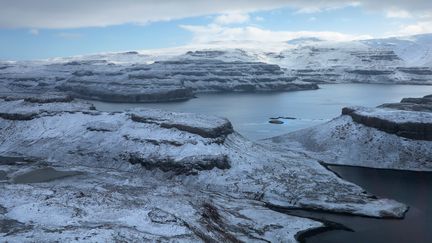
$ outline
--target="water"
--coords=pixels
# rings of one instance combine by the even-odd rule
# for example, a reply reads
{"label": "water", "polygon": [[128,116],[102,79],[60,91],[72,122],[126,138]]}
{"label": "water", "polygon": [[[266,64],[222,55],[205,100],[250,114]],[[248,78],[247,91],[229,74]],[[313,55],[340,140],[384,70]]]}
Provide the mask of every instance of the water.
{"label": "water", "polygon": [[[272,93],[239,93],[217,94],[199,94],[198,98],[182,102],[141,104],[131,103],[109,103],[93,101],[98,110],[111,111],[118,111],[138,107],[147,107],[175,111],[209,114],[227,117],[233,124],[236,131],[253,140],[271,137],[322,123],[340,115],[342,107],[353,105],[375,106],[385,103],[398,102],[405,97],[421,97],[432,93],[432,86],[394,85],[350,84],[340,84],[336,85],[320,85],[320,89],[307,91]],[[284,120],[284,124],[272,124],[268,123],[270,117],[278,117],[281,116],[295,117],[295,120]]]}
{"label": "water", "polygon": [[432,242],[432,193],[429,192],[432,185],[432,173],[428,172],[415,172],[388,170],[342,166],[330,166],[329,168],[337,173],[342,177],[361,186],[371,193],[380,197],[391,198],[406,204],[410,207],[403,220],[397,219],[380,219],[342,215],[328,213],[308,212],[294,212],[294,214],[311,217],[324,219],[339,223],[351,228],[355,232],[343,231],[339,230],[333,231],[329,231],[306,238],[306,242],[311,243],[342,243],[347,242],[358,243],[362,243],[366,242],[371,243],[392,242],[405,243],[427,243]]}

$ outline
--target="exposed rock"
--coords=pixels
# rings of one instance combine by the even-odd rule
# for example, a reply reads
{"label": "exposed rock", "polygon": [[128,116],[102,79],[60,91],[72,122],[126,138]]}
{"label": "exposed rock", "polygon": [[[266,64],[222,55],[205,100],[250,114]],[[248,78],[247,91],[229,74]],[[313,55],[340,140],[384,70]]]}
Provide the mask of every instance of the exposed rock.
{"label": "exposed rock", "polygon": [[117,123],[101,122],[95,122],[87,124],[87,130],[91,131],[108,132],[113,132],[118,130],[120,126],[121,125]]}
{"label": "exposed rock", "polygon": [[389,108],[401,110],[413,111],[428,112],[432,112],[432,96],[426,96],[422,98],[403,98],[400,103],[389,103],[378,106],[378,107],[385,108]]}
{"label": "exposed rock", "polygon": [[388,133],[395,134],[399,136],[417,140],[425,140],[432,141],[432,113],[425,112],[409,111],[374,108],[347,107],[342,109],[342,115],[349,115],[355,122],[384,131]]}
{"label": "exposed rock", "polygon": [[34,162],[37,160],[34,158],[26,157],[8,156],[0,156],[0,165],[12,165],[29,164]]}
{"label": "exposed rock", "polygon": [[143,110],[138,111],[130,112],[131,119],[136,122],[148,123],[151,124],[156,124],[163,128],[167,128],[169,129],[174,128],[183,131],[199,135],[205,138],[213,138],[222,137],[232,133],[234,131],[231,123],[226,119],[213,117],[215,116],[199,115],[195,114],[193,115],[195,119],[191,122],[190,118],[193,114],[183,113],[168,112],[160,110],[151,110],[153,109]]}
{"label": "exposed rock", "polygon": [[169,213],[158,208],[155,208],[148,213],[148,215],[150,219],[153,223],[168,224],[166,223],[179,222],[180,224],[180,220],[178,219],[173,215]]}
{"label": "exposed rock", "polygon": [[[49,98],[47,99],[39,97],[35,97],[33,98],[18,99],[14,99],[4,100],[0,99],[0,117],[4,119],[13,120],[31,120],[38,117],[45,116],[52,116],[61,113],[73,113],[79,111],[91,111],[95,109],[93,105],[89,103],[77,102],[58,102],[58,98]],[[42,103],[36,102],[37,101],[42,101]]]}
{"label": "exposed rock", "polygon": [[392,71],[382,70],[372,70],[366,69],[368,70],[352,70],[347,72],[350,73],[364,75],[386,75],[393,74],[393,72]]}
{"label": "exposed rock", "polygon": [[196,174],[196,171],[206,170],[210,170],[215,168],[222,169],[228,169],[231,167],[229,163],[227,155],[207,155],[191,156],[183,158],[179,160],[175,160],[174,158],[166,157],[148,157],[148,155],[141,155],[136,153],[134,154],[123,155],[128,158],[128,162],[132,164],[139,164],[145,168],[149,170],[158,169],[165,172],[173,172],[176,174]]}
{"label": "exposed rock", "polygon": [[0,217],[0,234],[8,235],[13,234],[15,234],[31,230],[32,226],[28,226],[16,220],[8,219],[1,219]]}
{"label": "exposed rock", "polygon": [[276,124],[283,124],[284,122],[278,119],[270,119],[269,123]]}
{"label": "exposed rock", "polygon": [[0,214],[4,214],[7,213],[6,207],[5,209],[1,204],[0,206]]}
{"label": "exposed rock", "polygon": [[396,68],[400,71],[406,73],[418,75],[432,75],[432,69],[427,67],[398,67],[400,68]]}
{"label": "exposed rock", "polygon": [[24,97],[24,101],[32,103],[45,103],[64,102],[70,102],[74,99],[70,96],[65,94],[58,94],[54,93],[50,94],[45,93],[40,96],[32,96],[25,98]]}
{"label": "exposed rock", "polygon": [[[0,181],[5,180],[7,180],[8,179],[7,174],[5,171],[1,170],[0,171]],[[0,212],[1,210],[1,205],[0,207]]]}
{"label": "exposed rock", "polygon": [[280,119],[293,120],[298,119],[294,117],[284,116],[280,116],[278,117],[272,117],[269,119]]}

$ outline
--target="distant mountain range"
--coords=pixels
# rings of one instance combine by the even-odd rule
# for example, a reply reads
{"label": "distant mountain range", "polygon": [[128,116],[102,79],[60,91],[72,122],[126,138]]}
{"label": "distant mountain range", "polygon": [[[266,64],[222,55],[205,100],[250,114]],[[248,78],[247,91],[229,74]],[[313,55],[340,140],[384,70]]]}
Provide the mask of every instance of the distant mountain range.
{"label": "distant mountain range", "polygon": [[346,82],[361,83],[404,84],[432,84],[432,33],[414,36],[382,39],[375,39],[345,42],[334,42],[324,41],[317,38],[301,38],[282,43],[278,46],[273,43],[256,45],[242,48],[222,47],[221,43],[208,46],[202,45],[147,51],[133,51],[118,53],[108,53],[33,61],[0,62],[0,92],[5,93],[27,92],[36,93],[50,91],[67,92],[77,97],[110,101],[139,102],[176,100],[192,98],[195,93],[204,92],[284,91],[314,89],[321,83],[342,83]]}

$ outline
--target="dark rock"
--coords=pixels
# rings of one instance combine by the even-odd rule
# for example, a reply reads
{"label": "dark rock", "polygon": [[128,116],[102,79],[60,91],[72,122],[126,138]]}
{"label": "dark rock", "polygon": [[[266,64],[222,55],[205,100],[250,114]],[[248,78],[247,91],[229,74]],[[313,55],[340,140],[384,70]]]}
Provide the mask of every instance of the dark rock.
{"label": "dark rock", "polygon": [[358,69],[360,70],[351,70],[346,72],[350,73],[364,75],[389,75],[393,73],[393,71],[389,70],[370,70],[368,69],[362,70]]}
{"label": "dark rock", "polygon": [[137,85],[131,86],[113,83],[111,84],[93,84],[82,81],[70,81],[59,87],[60,90],[69,92],[73,96],[80,98],[113,102],[129,102],[133,103],[138,102],[162,102],[186,100],[194,97],[192,90],[188,88],[176,87],[148,89],[145,85]]}
{"label": "dark rock", "polygon": [[157,208],[152,210],[148,213],[149,219],[154,223],[164,224],[176,222],[182,222],[173,215],[167,212]]}
{"label": "dark rock", "polygon": [[298,119],[294,117],[282,116],[278,116],[280,117],[272,117],[269,119],[280,119],[293,120]]}
{"label": "dark rock", "polygon": [[400,110],[413,111],[428,112],[432,112],[432,96],[426,96],[422,98],[403,98],[400,103],[389,103],[378,106],[379,107],[384,108],[388,108]]}
{"label": "dark rock", "polygon": [[74,99],[70,96],[65,94],[44,94],[40,96],[33,96],[25,98],[24,101],[34,103],[45,103],[64,102],[70,102]]}
{"label": "dark rock", "polygon": [[428,98],[403,98],[401,101],[401,103],[406,103],[423,104],[428,104],[432,106],[432,99]]}
{"label": "dark rock", "polygon": [[432,70],[430,68],[426,67],[398,67],[397,69],[402,72],[411,74],[420,75],[432,75]]}
{"label": "dark rock", "polygon": [[407,103],[388,103],[384,104],[377,107],[384,108],[388,108],[400,110],[411,111],[428,112],[432,112],[432,105],[425,104]]}
{"label": "dark rock", "polygon": [[0,118],[2,118],[8,120],[19,120],[23,121],[30,120],[34,119],[39,113],[36,112],[32,113],[6,113],[0,112]]}
{"label": "dark rock", "polygon": [[[7,180],[8,179],[7,174],[5,171],[1,170],[0,171],[0,181],[5,180]],[[0,206],[0,214],[1,212],[1,204]]]}
{"label": "dark rock", "polygon": [[118,130],[119,125],[117,124],[110,123],[106,122],[93,122],[87,126],[87,130],[89,131],[102,132],[113,132]]}
{"label": "dark rock", "polygon": [[214,138],[223,137],[234,132],[231,122],[226,119],[221,118],[209,120],[208,118],[202,115],[193,115],[197,118],[197,122],[193,123],[185,122],[187,117],[193,118],[191,114],[169,113],[164,113],[169,115],[163,119],[159,118],[163,115],[154,116],[151,114],[146,114],[146,112],[135,112],[130,114],[132,120],[136,122],[141,122],[145,123],[156,124],[163,128],[171,129],[173,128],[190,133],[196,134],[202,137],[207,138]]}
{"label": "dark rock", "polygon": [[80,77],[87,76],[91,76],[95,75],[95,73],[89,70],[79,70],[74,72],[73,71],[72,75]]}
{"label": "dark rock", "polygon": [[6,214],[7,213],[7,209],[1,205],[0,206],[0,214]]}
{"label": "dark rock", "polygon": [[207,170],[211,170],[215,168],[223,169],[227,169],[231,168],[229,163],[228,156],[224,155],[200,155],[187,157],[177,161],[169,157],[161,158],[163,157],[154,157],[144,156],[137,154],[128,154],[126,156],[131,164],[138,164],[142,165],[146,169],[151,170],[155,169],[159,169],[164,172],[173,172],[176,174],[194,174],[198,171]]}
{"label": "dark rock", "polygon": [[12,165],[27,164],[35,162],[38,159],[33,158],[21,157],[3,156],[0,156],[0,165]]}
{"label": "dark rock", "polygon": [[140,54],[136,51],[127,51],[129,52],[125,52],[122,54],[129,55],[136,55]]}
{"label": "dark rock", "polygon": [[0,233],[3,234],[12,234],[30,230],[33,228],[29,225],[27,225],[16,220],[10,219],[0,219]]}
{"label": "dark rock", "polygon": [[382,117],[372,114],[368,114],[368,112],[360,112],[356,109],[346,107],[342,109],[342,115],[349,115],[355,122],[371,127],[375,128],[388,133],[395,134],[399,136],[408,138],[416,140],[423,140],[432,141],[432,119],[429,123],[420,121],[401,122],[390,120],[393,118],[390,116],[386,119]]}
{"label": "dark rock", "polygon": [[270,119],[269,123],[274,124],[283,124],[284,122],[277,119]]}

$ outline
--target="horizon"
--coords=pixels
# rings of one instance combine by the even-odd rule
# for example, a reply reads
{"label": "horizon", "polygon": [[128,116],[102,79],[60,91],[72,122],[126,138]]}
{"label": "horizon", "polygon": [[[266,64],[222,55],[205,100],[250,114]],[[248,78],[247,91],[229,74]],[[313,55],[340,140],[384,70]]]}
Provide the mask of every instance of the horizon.
{"label": "horizon", "polygon": [[23,0],[15,1],[6,0],[0,2],[0,60],[30,60],[138,50],[150,50],[172,48],[187,46],[204,46],[210,43],[255,42],[277,43],[294,39],[315,37],[328,41],[347,41],[428,34],[432,32],[432,3],[425,1],[412,1],[408,4],[403,1],[388,1],[377,3],[370,1],[333,1],[329,2],[313,1],[306,3],[299,1],[238,1],[229,5],[223,1],[202,3],[192,0],[187,2],[123,1],[77,1],[73,4],[49,0],[39,0],[29,3]]}

